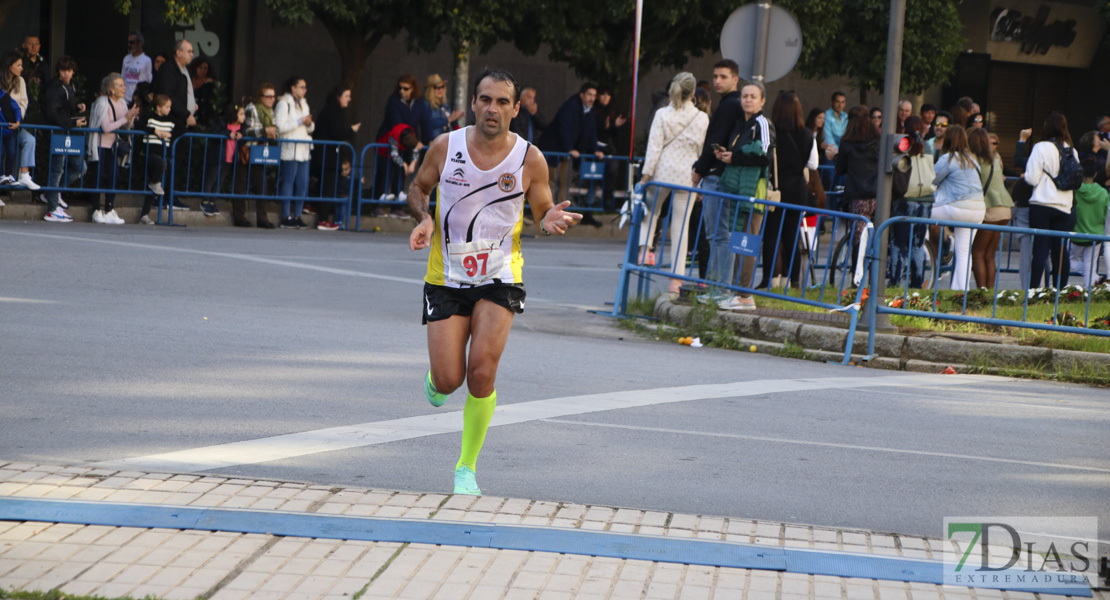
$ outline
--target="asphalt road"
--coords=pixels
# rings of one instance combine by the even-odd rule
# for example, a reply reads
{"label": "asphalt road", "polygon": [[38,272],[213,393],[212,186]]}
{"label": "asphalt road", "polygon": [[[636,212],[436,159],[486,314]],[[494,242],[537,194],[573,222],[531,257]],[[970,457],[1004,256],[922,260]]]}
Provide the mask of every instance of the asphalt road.
{"label": "asphalt road", "polygon": [[[586,312],[612,301],[623,243],[577,239],[525,239],[527,311],[517,318],[499,374],[499,407],[521,404],[520,420],[492,427],[479,462],[479,483],[488,494],[849,527],[939,536],[944,516],[1100,516],[1100,539],[1110,540],[1110,396],[1104,388],[988,377],[918,376],[640,340],[609,319]],[[422,491],[449,492],[459,441],[458,429],[436,429],[436,423],[460,422],[465,393],[456,393],[442,410],[424,401],[420,384],[427,365],[425,332],[419,323],[420,289],[426,255],[410,253],[403,235],[249,230],[0,222],[0,460],[82,463],[110,462],[218,446],[207,453],[227,460],[211,472]],[[325,429],[412,418],[398,441],[381,441],[368,434],[351,446],[338,447]],[[220,446],[261,439],[257,446]]]}

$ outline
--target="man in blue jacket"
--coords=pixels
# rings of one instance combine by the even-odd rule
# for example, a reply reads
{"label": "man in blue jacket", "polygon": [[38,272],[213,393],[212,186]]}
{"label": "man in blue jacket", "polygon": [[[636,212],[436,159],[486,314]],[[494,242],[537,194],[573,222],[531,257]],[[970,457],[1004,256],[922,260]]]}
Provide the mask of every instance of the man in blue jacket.
{"label": "man in blue jacket", "polygon": [[[596,119],[590,113],[597,95],[597,86],[592,83],[585,83],[580,87],[580,92],[564,102],[554,118],[543,131],[538,144],[539,149],[544,152],[568,153],[575,161],[582,152],[592,153],[599,159],[604,159],[604,153],[599,150],[596,127]],[[558,164],[558,168],[549,169],[549,181],[558,204],[566,200],[569,186],[569,172],[570,160],[563,158],[548,158],[549,165]]]}

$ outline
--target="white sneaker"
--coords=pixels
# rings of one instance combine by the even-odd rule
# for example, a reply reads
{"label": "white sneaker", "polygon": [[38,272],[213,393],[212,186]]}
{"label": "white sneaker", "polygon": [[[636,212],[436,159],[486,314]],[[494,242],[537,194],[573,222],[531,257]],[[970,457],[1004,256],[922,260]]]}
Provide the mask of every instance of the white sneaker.
{"label": "white sneaker", "polygon": [[164,195],[164,190],[161,182],[153,182],[148,185],[148,188],[156,195],[160,196]]}
{"label": "white sneaker", "polygon": [[0,200],[0,207],[1,207],[5,206],[5,202],[4,204],[3,200]]}
{"label": "white sneaker", "polygon": [[44,216],[44,220],[50,222],[72,222],[73,218],[65,212],[63,208],[58,208],[53,211],[48,213]]}
{"label": "white sneaker", "polygon": [[17,182],[15,178],[8,175],[0,175],[0,185],[11,185]]}
{"label": "white sneaker", "polygon": [[398,200],[402,202],[407,202],[407,193],[403,192],[401,192],[397,197]]}
{"label": "white sneaker", "polygon": [[386,202],[390,202],[395,200],[396,196],[393,194],[383,194],[379,199],[379,201]]}
{"label": "white sneaker", "polygon": [[144,215],[139,219],[139,224],[150,225],[156,225],[155,221],[151,219],[148,215]]}
{"label": "white sneaker", "polygon": [[68,203],[63,199],[60,193],[58,193],[57,199],[59,208],[68,209],[69,207]]}
{"label": "white sneaker", "polygon": [[22,186],[30,190],[35,191],[39,190],[41,186],[40,186],[33,181],[29,173],[30,172],[23,172],[19,177],[15,185]]}
{"label": "white sneaker", "polygon": [[92,214],[92,222],[99,224],[107,224],[107,221],[105,219],[105,213],[101,210],[97,209]]}
{"label": "white sneaker", "polygon": [[103,215],[105,224],[120,225],[125,224],[125,221],[119,217],[114,209]]}
{"label": "white sneaker", "polygon": [[722,300],[718,303],[718,307],[722,310],[756,310],[756,305],[753,297],[744,298],[737,296],[733,296],[726,300]]}

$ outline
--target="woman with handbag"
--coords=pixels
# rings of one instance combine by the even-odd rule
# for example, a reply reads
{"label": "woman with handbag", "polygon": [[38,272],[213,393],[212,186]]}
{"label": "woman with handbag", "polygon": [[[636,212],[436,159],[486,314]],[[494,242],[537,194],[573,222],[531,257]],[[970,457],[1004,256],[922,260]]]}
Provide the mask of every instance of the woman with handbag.
{"label": "woman with handbag", "polygon": [[[794,91],[784,91],[779,93],[772,108],[772,122],[778,140],[772,158],[776,162],[775,187],[781,192],[781,203],[799,206],[810,206],[806,177],[807,170],[818,168],[818,155],[817,146],[813,133],[805,127],[802,118],[802,104]],[[801,253],[799,249],[799,225],[802,210],[784,209],[767,213],[765,231],[762,240],[762,261],[764,266],[760,288],[785,286],[788,278],[790,287],[798,287],[801,277]]]}
{"label": "woman with handbag", "polygon": [[[1068,129],[1066,117],[1062,113],[1051,112],[1046,119],[1042,131],[1042,141],[1033,146],[1026,164],[1024,180],[1034,188],[1029,200],[1029,228],[1059,231],[1072,231],[1076,221],[1075,215],[1072,211],[1074,200],[1074,190],[1060,190],[1053,179],[1060,175],[1063,153],[1070,153],[1077,163],[1078,157]],[[1062,288],[1067,285],[1071,267],[1069,254],[1062,249],[1062,238],[1034,235],[1033,240],[1032,261],[1030,272],[1032,282],[1039,282],[1045,273],[1045,259],[1051,255],[1051,275],[1050,286]]]}
{"label": "woman with handbag", "polygon": [[[913,141],[905,160],[896,165],[892,211],[891,216],[929,218],[934,200],[934,188],[932,184],[935,176],[933,156],[926,152],[927,144],[923,139],[926,129],[924,122],[918,116],[912,115],[904,121],[905,132]],[[898,286],[905,275],[910,288],[917,289],[923,288],[925,256],[924,244],[927,226],[920,223],[898,223],[891,226],[889,260],[888,264],[890,285]]]}
{"label": "woman with handbag", "polygon": [[[937,188],[930,217],[935,219],[973,223],[982,223],[986,210],[979,166],[975,158],[970,152],[966,130],[958,124],[948,126],[944,139],[944,153],[935,165],[936,178],[933,183]],[[972,228],[954,227],[953,240],[955,259],[950,289],[967,291],[969,279],[971,246],[975,232]]]}
{"label": "woman with handbag", "polygon": [[[995,148],[998,143],[991,140],[991,136],[982,126],[969,130],[969,149],[976,158],[979,165],[986,209],[983,223],[994,225],[1007,225],[1012,217],[1011,211],[1014,203],[1005,186],[1002,161]],[[972,248],[972,270],[978,288],[995,289],[997,271],[996,256],[1001,240],[1001,234],[997,231],[981,230],[976,233]]]}
{"label": "woman with handbag", "polygon": [[[122,137],[112,132],[122,129],[130,129],[139,110],[138,106],[128,109],[124,103],[125,81],[119,73],[111,73],[102,79],[100,87],[100,94],[90,109],[89,128],[99,129],[101,133],[89,133],[86,154],[90,172],[95,169],[98,174],[97,185],[104,190],[114,189],[118,172],[121,168],[117,161],[117,156],[121,159],[130,155],[130,146]],[[105,192],[103,196],[103,209],[98,195],[94,196],[92,219],[93,223],[108,224],[123,224],[124,220],[118,216],[114,209],[115,193]]]}
{"label": "woman with handbag", "polygon": [[[715,157],[726,165],[717,187],[726,193],[758,199],[768,199],[768,168],[775,139],[775,128],[761,112],[765,102],[765,89],[761,83],[747,83],[741,90],[740,97],[744,118],[738,122],[729,138],[731,142],[728,149],[722,148],[715,150]],[[765,205],[748,201],[730,200],[724,205],[729,209],[728,221],[733,232],[743,232],[757,235],[761,230]],[[753,310],[757,307],[751,293],[740,293],[718,302],[719,309],[728,310]],[[752,287],[756,259],[752,257],[742,257],[740,261],[739,286]],[[736,282],[735,277],[729,275],[727,283],[732,284]]]}
{"label": "woman with handbag", "polygon": [[[868,107],[860,105],[849,110],[849,118],[841,143],[837,157],[836,175],[845,176],[841,207],[846,205],[850,213],[864,216],[870,220],[876,207],[880,131],[871,122]],[[857,256],[862,233],[865,228],[864,222],[856,222],[852,240],[852,252],[850,260],[853,265]]]}
{"label": "woman with handbag", "polygon": [[[690,72],[682,72],[674,77],[669,88],[670,104],[657,112],[651,126],[641,183],[656,181],[689,187],[693,187],[690,165],[696,161],[703,145],[709,121],[708,115],[696,107],[692,101],[696,83],[695,77]],[[694,199],[690,192],[672,191],[671,195],[670,224],[668,232],[672,273],[685,273],[689,225]],[[668,191],[660,188],[653,196],[650,216],[641,229],[639,255],[642,261],[652,243],[657,222],[661,217],[661,209]],[[677,295],[681,285],[681,279],[671,279],[668,292]]]}

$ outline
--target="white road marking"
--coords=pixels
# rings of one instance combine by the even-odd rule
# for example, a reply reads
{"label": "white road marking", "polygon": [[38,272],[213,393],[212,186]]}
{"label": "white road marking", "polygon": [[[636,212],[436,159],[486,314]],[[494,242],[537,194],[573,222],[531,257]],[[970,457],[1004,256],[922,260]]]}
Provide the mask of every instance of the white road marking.
{"label": "white road marking", "polygon": [[696,436],[722,438],[824,447],[874,452],[883,452],[938,457],[1013,464],[1095,472],[1110,473],[1110,469],[1086,466],[1010,459],[973,455],[859,445],[796,439],[687,430],[590,422],[561,419],[546,419],[545,422],[585,426]]}
{"label": "white road marking", "polygon": [[[128,247],[175,252],[240,260],[346,276],[374,279],[423,286],[425,282],[422,278],[408,278],[377,274],[295,262],[246,254],[196,250],[169,246],[88,238],[82,237],[0,230],[0,234],[6,234],[57,239],[69,241],[80,241]],[[604,310],[604,307],[588,306],[556,302],[531,295],[530,300],[537,304],[584,310]],[[329,260],[324,257],[318,260]]]}
{"label": "white road marking", "polygon": [[161,245],[88,238],[82,237],[10,231],[0,231],[6,234],[59,239],[70,241],[80,241],[134,248],[139,248],[242,260],[334,274],[383,280],[416,285],[423,285],[423,280],[419,279],[382,275],[329,267],[299,263],[237,253],[218,252],[197,250]]}
{"label": "white road marking", "polygon": [[0,297],[0,302],[7,303],[18,303],[41,304],[57,304],[57,301],[49,300],[30,299],[22,298],[4,297]]}
{"label": "white road marking", "polygon": [[[462,429],[461,410],[426,415],[288,434],[166,453],[102,462],[96,466],[124,470],[143,470],[157,472],[197,472],[287,459],[307,455],[438,435],[459,433]],[[616,392],[548,399],[497,406],[490,427],[502,426],[612,410],[626,409],[705,399],[727,398],[778,393],[883,387],[919,387],[925,385],[962,385],[991,378],[983,376],[914,374],[913,375],[760,380]]]}

